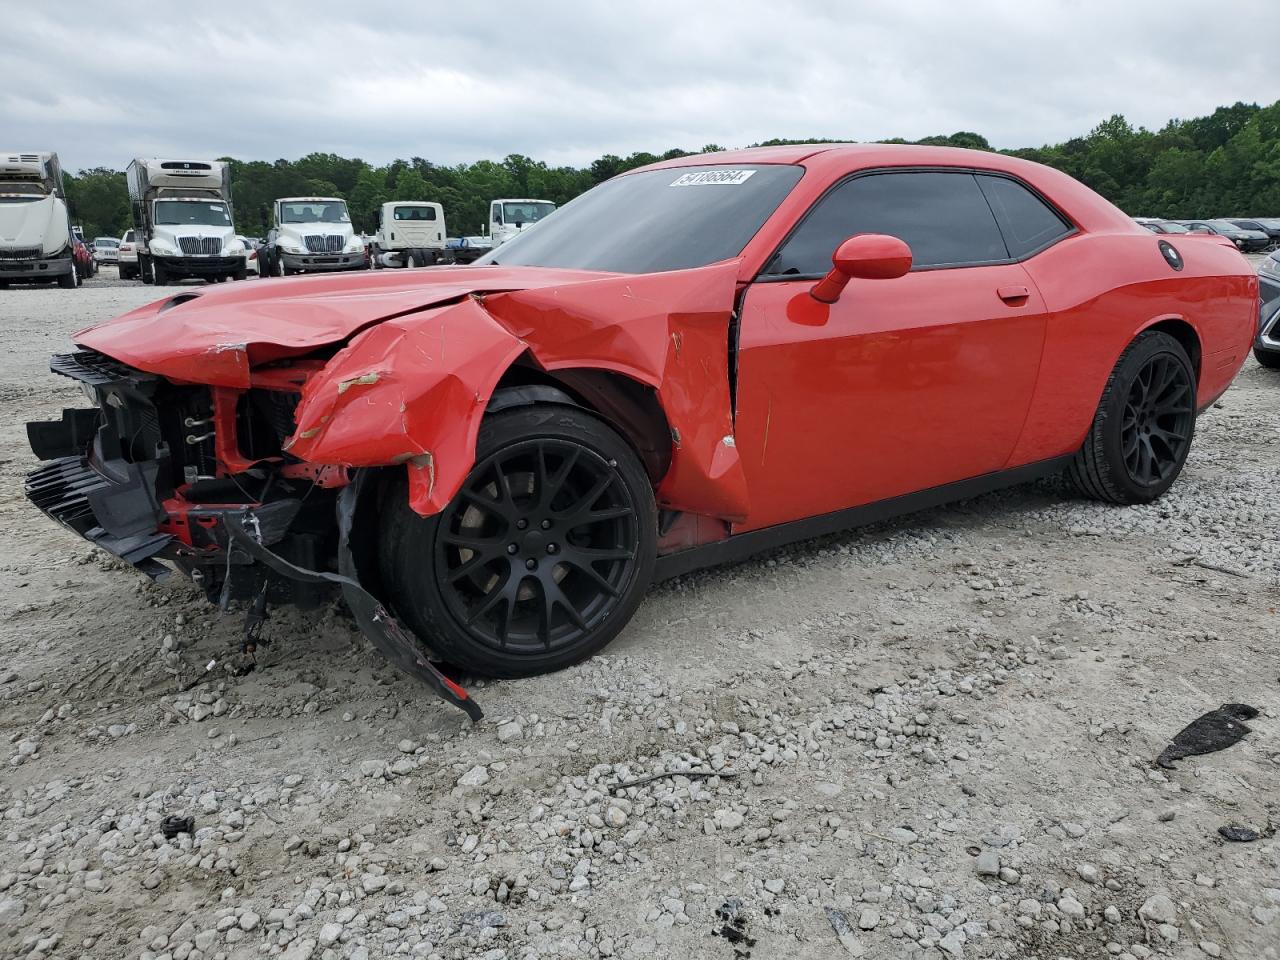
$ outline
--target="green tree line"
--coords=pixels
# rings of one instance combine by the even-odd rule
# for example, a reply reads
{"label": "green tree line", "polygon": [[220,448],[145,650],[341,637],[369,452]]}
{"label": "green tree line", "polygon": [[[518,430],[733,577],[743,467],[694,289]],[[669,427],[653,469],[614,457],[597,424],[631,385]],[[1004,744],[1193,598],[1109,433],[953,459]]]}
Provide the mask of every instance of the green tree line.
{"label": "green tree line", "polygon": [[[1239,102],[1197,119],[1172,120],[1157,132],[1133,126],[1121,115],[1113,115],[1087,134],[1059,144],[1000,151],[1053,166],[1077,178],[1131,214],[1175,218],[1227,216],[1280,216],[1280,103],[1264,106]],[[451,235],[479,234],[492,199],[509,196],[548,199],[561,204],[618,173],[656,161],[689,155],[692,151],[672,149],[660,154],[638,152],[625,157],[608,154],[583,167],[553,166],[521,155],[450,166],[438,165],[418,156],[376,167],[360,159],[315,152],[297,160],[243,161],[230,158],[235,220],[239,232],[260,237],[268,230],[271,202],[277,197],[307,195],[338,196],[347,199],[356,229],[372,233],[380,204],[392,200],[429,200],[442,203]],[[120,236],[131,223],[124,172],[96,167],[65,179],[73,219],[84,226],[86,236]],[[912,142],[992,150],[987,140],[978,133],[962,132]],[[771,140],[759,145],[835,141]],[[724,149],[711,143],[698,153]]]}

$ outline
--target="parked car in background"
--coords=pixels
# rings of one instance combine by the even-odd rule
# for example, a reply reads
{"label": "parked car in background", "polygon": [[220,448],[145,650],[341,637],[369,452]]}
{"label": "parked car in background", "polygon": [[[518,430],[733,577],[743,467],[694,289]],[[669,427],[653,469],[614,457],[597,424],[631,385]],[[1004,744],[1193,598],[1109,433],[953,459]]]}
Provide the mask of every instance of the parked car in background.
{"label": "parked car in background", "polygon": [[1280,246],[1280,218],[1274,219],[1270,218],[1242,219],[1232,218],[1228,221],[1243,229],[1261,232],[1266,234],[1270,241],[1269,248]]}
{"label": "parked car in background", "polygon": [[97,265],[88,246],[80,237],[73,235],[72,239],[74,268],[78,284],[94,276],[97,270]]}
{"label": "parked car in background", "polygon": [[1135,222],[1154,233],[1161,234],[1186,234],[1190,232],[1189,228],[1177,222],[1156,218],[1134,217]]}
{"label": "parked car in background", "polygon": [[27,427],[42,468],[28,479],[28,497],[52,517],[154,576],[169,562],[193,576],[213,601],[271,595],[318,603],[317,589],[340,591],[373,646],[474,718],[480,710],[430,659],[485,676],[521,677],[562,668],[599,652],[629,621],[653,580],[1065,470],[1083,495],[1120,505],[1154,502],[1177,480],[1192,446],[1197,416],[1228,389],[1257,335],[1258,274],[1224,243],[1156,238],[1095,192],[1057,170],[1001,154],[929,146],[774,146],[682,158],[630,171],[596,187],[470,266],[311,278],[165,299],[74,334],[78,351],[54,358],[53,370],[86,386],[93,404]]}
{"label": "parked car in background", "polygon": [[91,244],[91,250],[94,260],[100,263],[116,263],[118,259],[119,240],[112,237],[96,237]]}
{"label": "parked car in background", "polygon": [[260,275],[260,265],[258,257],[258,250],[261,245],[257,239],[247,237],[241,235],[237,235],[237,239],[243,244],[245,250],[246,268],[247,273],[256,275]]}
{"label": "parked car in background", "polygon": [[1260,309],[1258,337],[1254,346],[1254,356],[1260,364],[1271,369],[1280,369],[1280,249],[1270,253],[1258,267]]}
{"label": "parked car in background", "polygon": [[132,279],[139,278],[138,254],[137,250],[136,233],[135,229],[129,229],[122,237],[118,246],[117,263],[120,279]]}
{"label": "parked car in background", "polygon": [[1262,251],[1270,244],[1270,238],[1262,231],[1247,230],[1237,226],[1230,221],[1222,219],[1212,219],[1210,220],[1186,220],[1178,221],[1194,231],[1198,230],[1213,233],[1231,240],[1239,250],[1246,252]]}

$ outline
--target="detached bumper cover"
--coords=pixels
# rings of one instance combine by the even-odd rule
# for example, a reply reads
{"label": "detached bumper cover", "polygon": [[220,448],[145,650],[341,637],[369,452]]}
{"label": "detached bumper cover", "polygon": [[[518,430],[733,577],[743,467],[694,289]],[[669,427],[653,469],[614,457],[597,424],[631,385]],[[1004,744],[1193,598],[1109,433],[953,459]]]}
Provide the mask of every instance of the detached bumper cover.
{"label": "detached bumper cover", "polygon": [[53,460],[30,475],[25,484],[25,493],[29,500],[50,517],[108,552],[133,565],[153,579],[162,579],[171,569],[154,558],[172,544],[173,537],[158,531],[158,525],[165,515],[153,497],[155,465],[128,465],[131,469],[125,483],[114,483],[93,469],[85,457],[68,456]]}

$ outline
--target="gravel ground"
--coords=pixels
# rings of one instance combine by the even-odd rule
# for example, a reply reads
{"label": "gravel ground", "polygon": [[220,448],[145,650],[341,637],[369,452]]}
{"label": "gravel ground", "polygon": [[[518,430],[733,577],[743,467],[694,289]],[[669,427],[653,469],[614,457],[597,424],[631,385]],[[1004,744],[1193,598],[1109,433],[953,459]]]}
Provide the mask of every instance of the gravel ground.
{"label": "gravel ground", "polygon": [[[608,654],[553,677],[471,685],[488,718],[477,727],[380,661],[343,613],[275,612],[258,670],[240,678],[208,665],[236,648],[240,618],[219,618],[183,580],[154,585],[41,517],[20,494],[32,461],[21,424],[81,401],[73,384],[47,374],[46,359],[78,327],[151,299],[155,292],[106,271],[79,291],[31,288],[0,291],[0,391],[9,414],[0,425],[0,603],[0,762],[0,957],[315,958],[437,957],[500,960],[533,957],[887,958],[1280,957],[1280,809],[1279,507],[1280,377],[1249,360],[1230,393],[1205,416],[1183,479],[1157,506],[1120,509],[1074,499],[1061,481],[1048,481],[787,550],[657,587]],[[1259,707],[1252,734],[1234,747],[1162,770],[1151,764],[1171,736],[1200,713],[1236,700]],[[165,815],[194,817],[194,832],[166,841],[159,826]],[[1257,842],[1226,843],[1217,831],[1230,823],[1262,831]]]}

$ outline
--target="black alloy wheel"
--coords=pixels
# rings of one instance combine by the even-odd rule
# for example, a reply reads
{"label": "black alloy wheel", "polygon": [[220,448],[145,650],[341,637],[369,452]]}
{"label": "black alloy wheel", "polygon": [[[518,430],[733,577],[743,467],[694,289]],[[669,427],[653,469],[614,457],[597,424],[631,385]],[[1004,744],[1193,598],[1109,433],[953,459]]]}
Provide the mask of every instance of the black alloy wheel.
{"label": "black alloy wheel", "polygon": [[[477,461],[456,497],[436,517],[418,518],[405,508],[383,510],[394,519],[384,529],[383,578],[392,588],[393,604],[440,657],[483,675],[511,677],[540,673],[574,664],[604,646],[629,620],[651,579],[656,549],[656,511],[650,482],[632,448],[611,429],[585,411],[550,406],[516,409],[490,418],[482,428]],[[403,487],[391,496],[403,504]]]}
{"label": "black alloy wheel", "polygon": [[1166,491],[1179,476],[1191,448],[1196,419],[1196,376],[1187,352],[1176,339],[1160,330],[1141,333],[1122,355],[1108,381],[1091,428],[1069,471],[1074,484],[1087,496],[1116,503],[1131,504],[1152,502]]}
{"label": "black alloy wheel", "polygon": [[434,567],[437,583],[452,612],[478,642],[500,651],[509,647],[554,652],[607,618],[633,575],[639,541],[634,502],[612,466],[593,451],[565,439],[534,439],[502,449],[476,468],[461,493],[443,513]]}
{"label": "black alloy wheel", "polygon": [[1145,486],[1155,486],[1181,467],[1190,444],[1194,421],[1194,383],[1184,363],[1169,354],[1158,354],[1146,362],[1132,382],[1125,404],[1121,428],[1125,464],[1132,479]]}

